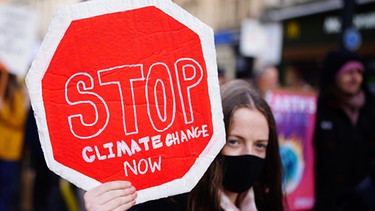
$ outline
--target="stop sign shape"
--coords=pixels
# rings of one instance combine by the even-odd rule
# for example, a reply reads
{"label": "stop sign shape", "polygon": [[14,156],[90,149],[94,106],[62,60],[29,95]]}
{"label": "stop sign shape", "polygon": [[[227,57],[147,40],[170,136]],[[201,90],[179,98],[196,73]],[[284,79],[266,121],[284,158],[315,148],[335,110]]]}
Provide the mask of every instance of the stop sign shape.
{"label": "stop sign shape", "polygon": [[138,202],[186,192],[192,189],[225,143],[225,138],[217,74],[216,57],[212,29],[182,9],[171,1],[145,0],[124,1],[120,0],[106,0],[81,3],[59,9],[52,22],[38,54],[29,71],[26,80],[35,114],[45,158],[50,169],[79,187],[87,190],[101,183],[116,180],[130,180],[138,191]]}

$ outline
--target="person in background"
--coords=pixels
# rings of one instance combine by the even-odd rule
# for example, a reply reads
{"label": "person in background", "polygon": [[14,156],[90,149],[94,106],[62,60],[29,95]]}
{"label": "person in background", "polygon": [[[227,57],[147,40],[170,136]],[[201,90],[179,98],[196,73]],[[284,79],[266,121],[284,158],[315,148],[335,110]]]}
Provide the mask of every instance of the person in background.
{"label": "person in background", "polygon": [[30,106],[28,113],[25,129],[25,148],[29,153],[30,164],[27,166],[27,170],[33,173],[31,193],[32,202],[31,205],[33,211],[44,211],[48,210],[59,211],[65,211],[84,210],[83,205],[83,194],[80,189],[74,186],[50,170],[46,163],[39,138],[37,126],[32,108]]}
{"label": "person in background", "polygon": [[372,61],[367,64],[366,72],[365,75],[367,80],[366,81],[367,84],[369,88],[368,87],[370,94],[371,92],[372,96],[375,96],[375,60]]}
{"label": "person in background", "polygon": [[23,146],[24,129],[29,101],[27,93],[24,85],[16,75],[8,72],[4,65],[0,65],[0,126],[0,204],[0,211],[11,211],[19,209],[20,199],[21,162],[23,150]]}
{"label": "person in background", "polygon": [[220,87],[222,85],[227,81],[225,73],[225,69],[221,67],[218,67],[218,78]]}
{"label": "person in background", "polygon": [[262,95],[265,95],[266,92],[269,91],[276,89],[280,87],[279,78],[279,74],[278,70],[275,66],[267,65],[261,65],[261,67],[256,68],[255,75],[255,82],[256,86],[259,90]]}
{"label": "person in background", "polygon": [[305,80],[303,73],[302,67],[290,65],[285,68],[284,82],[284,86],[288,88],[289,89],[305,91],[313,91],[313,87]]}
{"label": "person in background", "polygon": [[356,210],[367,211],[371,211],[375,210],[375,161],[374,159],[371,163],[369,172],[368,176],[364,179],[357,185],[356,186],[354,190],[347,194],[346,195],[344,199],[339,208],[340,211],[349,211]]}
{"label": "person in background", "polygon": [[25,128],[25,143],[28,150],[30,154],[30,166],[28,167],[30,171],[34,172],[34,175],[32,189],[32,210],[37,211],[49,210],[64,211],[68,210],[64,201],[62,195],[60,191],[59,184],[60,177],[48,169],[45,159],[44,158],[42,149],[40,143],[36,124],[33,111],[30,106],[29,110]]}
{"label": "person in background", "polygon": [[[314,141],[315,153],[315,159],[316,199],[315,210],[345,210],[340,208],[350,199],[346,196],[352,196],[358,185],[369,175],[370,162],[374,159],[375,153],[375,128],[374,101],[370,96],[364,82],[364,64],[358,54],[346,51],[337,50],[328,53],[324,59],[320,80],[320,92],[319,92]],[[358,205],[356,210],[367,210],[358,208],[362,205]]]}
{"label": "person in background", "polygon": [[226,144],[195,187],[188,193],[147,202],[132,207],[135,203],[137,195],[136,190],[129,181],[115,181],[102,184],[86,192],[84,197],[87,210],[125,210],[131,207],[132,211],[151,210],[187,210],[191,211],[202,210],[218,211],[223,210],[262,210],[283,211],[286,204],[282,188],[282,168],[277,137],[275,122],[270,108],[263,98],[249,83],[242,80],[231,80],[221,86],[221,92],[226,134]]}

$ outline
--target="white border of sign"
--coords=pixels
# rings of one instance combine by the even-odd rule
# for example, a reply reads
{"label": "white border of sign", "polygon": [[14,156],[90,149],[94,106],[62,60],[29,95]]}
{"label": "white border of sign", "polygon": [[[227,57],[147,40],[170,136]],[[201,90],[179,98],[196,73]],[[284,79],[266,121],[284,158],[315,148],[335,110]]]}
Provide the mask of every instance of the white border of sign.
{"label": "white border of sign", "polygon": [[[214,134],[208,145],[202,153],[206,155],[198,158],[187,174],[183,177],[162,185],[138,191],[137,203],[141,203],[145,201],[165,197],[190,191],[194,187],[225,143],[225,133],[219,88],[213,30],[208,26],[187,12],[171,1],[167,0],[94,0],[88,2],[80,3],[60,8],[56,13],[50,24],[49,29],[40,49],[39,53],[33,63],[27,75],[26,80],[38,128],[40,139],[44,154],[48,167],[56,173],[82,189],[88,190],[100,184],[101,183],[57,162],[53,158],[53,153],[47,124],[42,92],[42,79],[59,44],[69,26],[72,21],[111,13],[136,9],[151,6],[155,6],[189,28],[197,34],[201,40],[204,59],[205,59],[208,77],[209,90]],[[214,142],[211,140],[218,140]]]}

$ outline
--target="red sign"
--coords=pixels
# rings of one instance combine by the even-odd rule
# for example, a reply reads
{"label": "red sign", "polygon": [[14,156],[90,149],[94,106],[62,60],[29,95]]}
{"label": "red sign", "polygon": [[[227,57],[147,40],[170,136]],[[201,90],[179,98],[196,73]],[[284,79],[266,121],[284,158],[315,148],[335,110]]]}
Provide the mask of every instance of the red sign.
{"label": "red sign", "polygon": [[[49,166],[52,170],[84,189],[89,189],[100,183],[116,180],[129,180],[139,190],[140,198],[138,202],[189,191],[196,183],[224,144],[225,139],[218,86],[216,62],[212,30],[170,1],[127,1],[128,5],[122,1],[115,0],[98,3],[87,2],[61,9],[52,22],[50,30],[42,44],[41,51],[28,74],[27,81],[40,132],[42,146]],[[108,8],[118,8],[109,13]],[[73,20],[63,20],[69,17]]]}

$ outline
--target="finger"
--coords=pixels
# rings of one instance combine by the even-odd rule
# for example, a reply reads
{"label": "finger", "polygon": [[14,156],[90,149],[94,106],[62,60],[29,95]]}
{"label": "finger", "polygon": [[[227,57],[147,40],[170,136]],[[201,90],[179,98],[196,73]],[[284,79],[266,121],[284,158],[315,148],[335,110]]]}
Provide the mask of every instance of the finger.
{"label": "finger", "polygon": [[110,182],[104,183],[88,191],[84,194],[84,197],[86,201],[89,201],[94,198],[100,198],[100,196],[112,190],[123,189],[129,188],[131,187],[131,183],[127,181],[112,181],[114,182]]}
{"label": "finger", "polygon": [[[121,194],[127,194],[135,192],[135,187],[131,188],[131,183],[126,181],[116,181],[112,182],[108,182],[100,185],[88,191],[84,194],[85,205],[87,210],[97,210],[99,206],[100,206],[106,203],[111,199],[111,196],[106,196],[109,194],[113,194],[113,196],[112,197],[121,196]],[[125,191],[124,190],[128,192],[122,192],[120,191]],[[128,190],[130,188],[132,189]]]}
{"label": "finger", "polygon": [[110,181],[112,182],[107,182],[94,188],[89,192],[91,192],[95,195],[102,195],[102,194],[111,190],[122,189],[130,188],[133,185],[128,181]]}
{"label": "finger", "polygon": [[109,202],[103,204],[97,203],[97,201],[96,200],[90,201],[86,201],[85,205],[87,210],[90,211],[109,211],[107,210],[116,211],[116,210],[121,211],[126,210],[132,207],[136,202],[137,193],[135,191],[134,193],[125,195],[111,199]]}
{"label": "finger", "polygon": [[110,190],[104,193],[98,197],[98,204],[105,204],[113,200],[114,199],[121,198],[119,199],[124,200],[128,199],[126,197],[130,198],[129,197],[136,192],[136,191],[135,187],[131,186],[130,188],[120,189]]}
{"label": "finger", "polygon": [[121,211],[127,210],[129,209],[136,204],[136,200],[137,194],[135,191],[134,193],[122,197],[116,198],[112,200],[106,204],[106,210]]}

